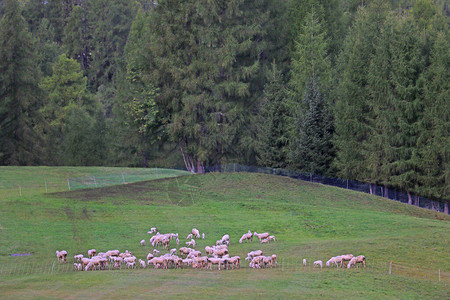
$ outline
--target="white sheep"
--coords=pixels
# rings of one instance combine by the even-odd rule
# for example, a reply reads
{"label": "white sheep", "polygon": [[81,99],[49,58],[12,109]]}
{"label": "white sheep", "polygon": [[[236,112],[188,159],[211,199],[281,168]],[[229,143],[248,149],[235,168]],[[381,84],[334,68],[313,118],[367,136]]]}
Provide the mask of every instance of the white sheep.
{"label": "white sheep", "polygon": [[318,267],[319,265],[322,269],[323,265],[323,264],[321,260],[316,260],[318,261],[314,261],[314,267]]}
{"label": "white sheep", "polygon": [[65,264],[67,256],[67,251],[63,250],[61,251],[56,251],[56,256],[58,260],[59,263],[60,261]]}
{"label": "white sheep", "polygon": [[360,255],[360,256],[353,257],[349,262],[347,266],[348,269],[352,268],[350,267],[352,266],[356,267],[357,265],[355,264],[360,263],[365,267],[366,265],[366,259],[364,255]]}
{"label": "white sheep", "polygon": [[145,246],[146,245],[145,240],[141,240],[140,243],[141,246]]}
{"label": "white sheep", "polygon": [[81,259],[84,258],[83,254],[78,254],[80,255],[75,255],[74,258],[76,262],[81,262]]}
{"label": "white sheep", "polygon": [[190,233],[186,236],[186,240],[189,240],[193,238],[193,234],[191,233]]}
{"label": "white sheep", "polygon": [[247,258],[244,260],[251,260],[256,256],[262,256],[263,253],[262,250],[255,250],[257,251],[253,251],[249,252]]}
{"label": "white sheep", "polygon": [[177,253],[177,249],[175,248],[174,248],[170,250],[170,255],[173,255]]}
{"label": "white sheep", "polygon": [[266,232],[264,233],[259,234],[256,232],[254,232],[254,236],[257,236],[259,240],[268,238],[270,234]]}
{"label": "white sheep", "polygon": [[91,258],[96,255],[96,250],[95,249],[91,249],[89,250],[88,251],[88,256]]}
{"label": "white sheep", "polygon": [[141,259],[139,259],[139,264],[140,264],[142,268],[146,268],[146,264],[145,261],[144,261]]}
{"label": "white sheep", "polygon": [[189,240],[191,241],[186,242],[187,247],[188,246],[192,246],[194,249],[196,245],[196,243],[194,239]]}
{"label": "white sheep", "polygon": [[74,263],[74,267],[76,271],[81,271],[82,269],[82,264],[80,263]]}
{"label": "white sheep", "polygon": [[154,248],[153,253],[156,255],[160,254],[160,250],[159,252],[156,248],[155,250]]}
{"label": "white sheep", "polygon": [[136,263],[134,262],[128,262],[127,261],[126,266],[127,269],[132,268],[136,268]]}
{"label": "white sheep", "polygon": [[306,267],[307,263],[306,259],[303,259],[303,266]]}
{"label": "white sheep", "polygon": [[151,231],[148,231],[148,234],[152,234],[157,232],[157,228],[153,227],[149,230]]}
{"label": "white sheep", "polygon": [[198,238],[200,238],[200,235],[199,230],[198,230],[195,228],[192,229],[192,234]]}

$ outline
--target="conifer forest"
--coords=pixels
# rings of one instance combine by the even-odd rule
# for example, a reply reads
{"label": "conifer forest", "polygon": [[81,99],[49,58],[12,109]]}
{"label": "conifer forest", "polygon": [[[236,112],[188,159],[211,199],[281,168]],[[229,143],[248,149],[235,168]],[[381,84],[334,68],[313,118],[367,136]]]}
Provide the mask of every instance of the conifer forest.
{"label": "conifer forest", "polygon": [[208,170],[220,170],[221,165],[230,163],[288,169],[360,181],[446,202],[450,202],[450,40],[449,29],[450,3],[446,0],[227,0],[0,0],[0,165],[96,166],[185,167],[188,171],[202,173]]}

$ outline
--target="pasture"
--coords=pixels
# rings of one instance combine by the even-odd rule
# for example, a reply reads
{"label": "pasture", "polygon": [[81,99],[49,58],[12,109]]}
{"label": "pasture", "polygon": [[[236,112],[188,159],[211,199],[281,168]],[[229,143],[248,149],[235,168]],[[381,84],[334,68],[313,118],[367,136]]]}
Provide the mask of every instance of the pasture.
{"label": "pasture", "polygon": [[[450,216],[365,194],[276,176],[244,173],[211,173],[203,175],[187,175],[183,172],[167,172],[167,176],[179,176],[171,178],[163,178],[162,169],[157,176],[149,174],[137,178],[154,180],[120,183],[120,176],[116,185],[68,191],[65,178],[77,178],[102,173],[115,175],[125,173],[126,169],[104,168],[2,168],[0,173],[0,298],[5,299],[50,298],[208,298],[263,298],[428,299],[445,299],[450,297],[450,255],[448,249],[450,237]],[[179,233],[182,247],[188,234],[194,226],[207,235],[205,240],[197,240],[197,249],[203,252],[206,245],[212,245],[226,233],[231,236],[230,255],[241,255],[241,269],[220,271],[184,269],[180,270],[141,269],[76,272],[73,268],[73,256],[93,248],[103,252],[112,249],[129,250],[138,258],[144,259],[153,248],[147,243],[150,237],[146,232],[155,225],[161,233]],[[330,257],[349,253],[367,256],[367,267],[355,269],[313,268],[312,262],[319,259],[326,262]],[[271,269],[250,269],[244,259],[249,251],[262,249],[265,255],[277,254],[279,267]],[[249,229],[253,232],[268,232],[276,236],[277,242],[261,245],[255,237],[252,243],[238,244],[239,237]],[[56,263],[55,250],[68,250],[68,264]],[[44,176],[47,181],[61,184],[46,192],[42,184]],[[28,189],[17,189],[19,180]],[[302,267],[302,258],[307,258],[308,266]],[[146,247],[138,244],[143,238],[147,241]],[[10,256],[28,252],[28,256]],[[392,260],[392,269],[389,275],[389,264]],[[173,240],[170,248],[177,246]]]}

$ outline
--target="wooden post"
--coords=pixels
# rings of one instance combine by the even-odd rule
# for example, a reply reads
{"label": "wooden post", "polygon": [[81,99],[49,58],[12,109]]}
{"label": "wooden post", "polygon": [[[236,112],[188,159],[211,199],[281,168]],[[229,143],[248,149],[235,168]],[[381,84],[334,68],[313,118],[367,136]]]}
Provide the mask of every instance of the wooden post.
{"label": "wooden post", "polygon": [[390,261],[389,268],[389,275],[393,274],[392,273],[392,261]]}
{"label": "wooden post", "polygon": [[69,191],[71,190],[70,183],[70,181],[68,177],[67,179]]}

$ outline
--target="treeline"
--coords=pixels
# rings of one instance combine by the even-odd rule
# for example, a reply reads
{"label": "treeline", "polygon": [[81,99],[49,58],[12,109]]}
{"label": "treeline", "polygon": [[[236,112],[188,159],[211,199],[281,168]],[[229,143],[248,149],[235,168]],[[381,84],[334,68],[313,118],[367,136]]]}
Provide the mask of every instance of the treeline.
{"label": "treeline", "polygon": [[64,165],[173,166],[182,163],[192,172],[202,172],[227,162],[291,169],[352,179],[402,190],[412,197],[418,195],[443,200],[450,199],[450,120],[449,69],[450,63],[449,8],[445,0],[238,0],[234,1],[172,0],[149,1],[145,0],[4,0],[0,5],[0,165]]}

